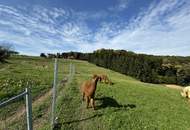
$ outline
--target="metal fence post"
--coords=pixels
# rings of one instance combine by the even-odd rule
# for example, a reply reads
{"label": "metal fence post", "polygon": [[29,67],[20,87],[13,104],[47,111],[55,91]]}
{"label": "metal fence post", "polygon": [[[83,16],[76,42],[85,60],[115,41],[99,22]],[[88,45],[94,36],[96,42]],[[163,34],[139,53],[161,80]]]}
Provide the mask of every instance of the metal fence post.
{"label": "metal fence post", "polygon": [[75,71],[75,65],[73,63],[73,71],[72,72],[74,77]]}
{"label": "metal fence post", "polygon": [[72,70],[72,63],[70,63],[69,68],[69,84],[71,82]]}
{"label": "metal fence post", "polygon": [[62,67],[63,67],[63,80],[64,78],[64,63]]}
{"label": "metal fence post", "polygon": [[57,79],[58,68],[57,59],[55,59],[54,68],[54,78],[53,87],[52,92],[53,90],[52,94],[53,94],[52,109],[52,117],[51,115],[52,119],[51,120],[51,124],[52,130],[54,129],[55,118],[54,114],[55,116],[55,110],[56,106],[55,108],[56,102],[56,93]]}
{"label": "metal fence post", "polygon": [[70,78],[71,77],[72,71],[72,63],[70,63],[69,74]]}
{"label": "metal fence post", "polygon": [[26,109],[27,123],[27,130],[33,130],[32,119],[32,103],[31,92],[29,88],[27,88],[25,89],[26,93]]}

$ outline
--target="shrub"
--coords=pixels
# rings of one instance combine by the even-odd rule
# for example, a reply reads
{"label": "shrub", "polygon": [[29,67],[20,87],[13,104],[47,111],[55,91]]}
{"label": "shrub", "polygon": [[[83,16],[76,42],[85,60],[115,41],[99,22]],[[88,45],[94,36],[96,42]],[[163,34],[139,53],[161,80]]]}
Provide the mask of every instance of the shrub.
{"label": "shrub", "polygon": [[0,46],[0,62],[2,62],[10,56],[9,50],[2,46]]}
{"label": "shrub", "polygon": [[41,57],[46,58],[47,56],[46,57],[45,53],[41,53],[40,56]]}

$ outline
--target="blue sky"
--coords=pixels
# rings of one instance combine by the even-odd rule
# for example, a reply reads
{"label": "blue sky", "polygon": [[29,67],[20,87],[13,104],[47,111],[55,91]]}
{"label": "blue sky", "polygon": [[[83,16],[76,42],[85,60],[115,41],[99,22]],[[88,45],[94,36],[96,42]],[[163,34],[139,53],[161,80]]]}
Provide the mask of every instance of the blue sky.
{"label": "blue sky", "polygon": [[138,53],[142,53],[158,55],[173,55],[190,56],[190,0],[0,0],[0,44],[11,44],[18,51],[22,54],[33,55],[39,55],[41,52],[50,53],[69,51],[91,52],[94,50],[102,48],[124,49]]}

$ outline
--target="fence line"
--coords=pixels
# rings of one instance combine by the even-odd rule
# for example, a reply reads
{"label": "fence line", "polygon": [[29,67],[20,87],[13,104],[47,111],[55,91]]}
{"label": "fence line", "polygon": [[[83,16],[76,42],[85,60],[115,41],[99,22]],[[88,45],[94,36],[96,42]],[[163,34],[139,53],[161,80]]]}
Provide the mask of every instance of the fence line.
{"label": "fence line", "polygon": [[75,65],[73,64],[72,74],[72,78],[74,76],[75,72]]}
{"label": "fence line", "polygon": [[[30,88],[25,88],[25,91],[5,101],[1,101],[0,104],[0,108],[1,108],[9,104],[14,101],[23,97],[25,97],[26,103],[25,101],[26,105],[26,110],[27,126],[27,130],[33,130],[32,113],[32,97]],[[58,78],[58,61],[59,60],[55,59],[54,68],[54,76],[52,92],[52,103],[51,120],[51,124],[52,130],[54,129],[55,122],[55,118],[56,102],[57,90],[58,82],[57,84]],[[70,63],[69,68],[68,82],[70,83],[72,80],[75,73],[75,65],[72,63]]]}
{"label": "fence line", "polygon": [[69,71],[69,84],[71,82],[75,73],[75,65],[71,63],[70,62]]}
{"label": "fence line", "polygon": [[69,80],[70,78],[69,83],[71,81],[72,73],[72,63],[70,63],[69,68]]}
{"label": "fence line", "polygon": [[52,92],[53,90],[52,95],[53,93],[52,107],[51,124],[52,130],[54,129],[55,120],[55,116],[56,102],[56,93],[57,79],[58,68],[57,59],[55,59],[54,68],[54,78],[53,87]]}
{"label": "fence line", "polygon": [[29,88],[27,88],[25,89],[26,93],[26,108],[27,112],[26,110],[27,115],[26,113],[27,119],[27,125],[28,123],[27,128],[29,130],[33,130],[32,117],[32,103],[31,92]]}
{"label": "fence line", "polygon": [[31,93],[30,88],[26,88],[25,91],[7,100],[0,103],[0,108],[1,108],[7,105],[15,100],[22,98],[20,97],[25,97],[26,103],[26,111],[27,125],[27,130],[33,130],[32,114],[32,104]]}
{"label": "fence line", "polygon": [[[55,109],[56,111],[56,101],[57,93],[57,89],[60,84],[61,83],[57,83],[58,75],[58,63],[57,59],[55,59],[54,68],[54,79],[53,90],[52,88],[53,93],[51,94],[53,94],[52,105],[51,125],[51,129],[54,130],[56,123],[57,123],[56,118]],[[69,74],[67,78],[68,79],[68,83],[70,83],[72,80],[75,73],[75,68],[74,64],[70,63],[69,66]],[[64,80],[64,77],[63,78]]]}
{"label": "fence line", "polygon": [[0,108],[1,108],[16,100],[22,98],[26,93],[26,91],[25,91],[21,93],[9,99],[8,99],[5,101],[0,102]]}

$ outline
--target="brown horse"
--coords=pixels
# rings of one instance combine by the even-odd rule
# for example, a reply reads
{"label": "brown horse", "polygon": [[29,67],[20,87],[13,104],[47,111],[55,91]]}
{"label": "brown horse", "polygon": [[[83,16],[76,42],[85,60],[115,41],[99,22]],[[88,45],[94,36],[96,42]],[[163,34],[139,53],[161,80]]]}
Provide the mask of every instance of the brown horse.
{"label": "brown horse", "polygon": [[100,79],[100,77],[98,76],[92,76],[94,77],[90,80],[86,81],[83,82],[81,86],[81,90],[83,97],[82,96],[83,102],[85,97],[86,99],[86,104],[87,102],[86,107],[87,109],[89,105],[90,102],[91,104],[91,105],[95,111],[95,100],[94,102],[95,93],[97,85],[97,83]]}
{"label": "brown horse", "polygon": [[[109,79],[107,75],[103,74],[99,75],[101,83],[103,83],[113,85],[113,84],[110,79]],[[96,76],[96,75],[97,74],[93,75]]]}

